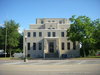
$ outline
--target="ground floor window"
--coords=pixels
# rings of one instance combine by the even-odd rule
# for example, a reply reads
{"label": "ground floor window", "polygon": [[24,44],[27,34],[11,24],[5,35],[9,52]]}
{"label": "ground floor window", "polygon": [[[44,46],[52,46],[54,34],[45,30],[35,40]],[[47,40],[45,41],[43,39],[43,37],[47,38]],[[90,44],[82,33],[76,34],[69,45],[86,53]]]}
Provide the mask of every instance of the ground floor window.
{"label": "ground floor window", "polygon": [[27,43],[27,49],[30,50],[30,43]]}
{"label": "ground floor window", "polygon": [[42,50],[42,43],[39,43],[39,50]]}
{"label": "ground floor window", "polygon": [[62,42],[62,50],[64,50],[64,49],[65,45],[64,47],[64,42]]}
{"label": "ground floor window", "polygon": [[68,42],[67,45],[67,49],[70,50],[70,42]]}
{"label": "ground floor window", "polygon": [[30,54],[28,54],[27,57],[30,57]]}
{"label": "ground floor window", "polygon": [[33,50],[36,50],[36,43],[33,43]]}
{"label": "ground floor window", "polygon": [[76,47],[76,42],[73,42],[73,48],[75,51]]}

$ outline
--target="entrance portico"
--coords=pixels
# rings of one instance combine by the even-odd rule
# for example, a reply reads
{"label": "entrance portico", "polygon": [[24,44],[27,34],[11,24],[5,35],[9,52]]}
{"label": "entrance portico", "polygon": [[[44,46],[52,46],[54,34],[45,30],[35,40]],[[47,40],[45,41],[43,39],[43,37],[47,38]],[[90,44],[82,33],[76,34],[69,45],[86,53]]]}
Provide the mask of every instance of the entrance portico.
{"label": "entrance portico", "polygon": [[60,53],[59,48],[59,38],[55,37],[48,37],[50,38],[46,37],[48,38],[44,38],[44,57],[45,59],[45,55],[48,54],[55,54],[59,56]]}

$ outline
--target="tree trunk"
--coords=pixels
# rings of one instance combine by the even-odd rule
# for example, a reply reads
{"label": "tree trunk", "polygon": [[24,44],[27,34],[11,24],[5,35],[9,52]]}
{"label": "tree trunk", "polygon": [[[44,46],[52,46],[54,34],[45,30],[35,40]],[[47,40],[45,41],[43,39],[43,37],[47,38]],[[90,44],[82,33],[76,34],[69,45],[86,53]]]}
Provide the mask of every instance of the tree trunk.
{"label": "tree trunk", "polygon": [[83,45],[83,49],[84,57],[86,57],[85,48],[84,47],[84,43]]}

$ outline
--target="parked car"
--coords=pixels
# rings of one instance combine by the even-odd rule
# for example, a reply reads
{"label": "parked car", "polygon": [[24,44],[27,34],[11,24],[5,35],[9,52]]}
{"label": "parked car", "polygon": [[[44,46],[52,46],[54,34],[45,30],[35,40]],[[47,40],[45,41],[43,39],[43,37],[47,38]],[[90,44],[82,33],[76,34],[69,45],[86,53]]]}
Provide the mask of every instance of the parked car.
{"label": "parked car", "polygon": [[100,52],[99,50],[96,54],[96,56],[100,56]]}

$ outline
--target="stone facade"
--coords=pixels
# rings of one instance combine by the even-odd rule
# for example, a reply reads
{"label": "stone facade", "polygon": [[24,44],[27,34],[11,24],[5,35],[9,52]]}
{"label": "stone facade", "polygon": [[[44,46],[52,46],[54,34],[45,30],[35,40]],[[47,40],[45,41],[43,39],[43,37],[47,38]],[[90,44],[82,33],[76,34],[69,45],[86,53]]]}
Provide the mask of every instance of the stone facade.
{"label": "stone facade", "polygon": [[30,24],[30,29],[28,30],[24,30],[24,38],[23,43],[24,41],[23,47],[23,51],[25,55],[26,53],[29,57],[34,58],[45,57],[43,58],[49,57],[53,57],[57,56],[58,58],[65,57],[76,57],[80,56],[79,48],[79,44],[78,42],[74,42],[74,43],[69,40],[66,39],[69,38],[65,35],[67,35],[67,32],[66,32],[69,27],[70,27],[70,23],[68,19],[62,18],[41,18],[43,19],[38,19],[36,20],[36,24]]}

